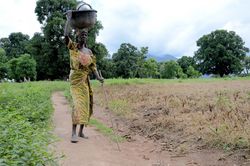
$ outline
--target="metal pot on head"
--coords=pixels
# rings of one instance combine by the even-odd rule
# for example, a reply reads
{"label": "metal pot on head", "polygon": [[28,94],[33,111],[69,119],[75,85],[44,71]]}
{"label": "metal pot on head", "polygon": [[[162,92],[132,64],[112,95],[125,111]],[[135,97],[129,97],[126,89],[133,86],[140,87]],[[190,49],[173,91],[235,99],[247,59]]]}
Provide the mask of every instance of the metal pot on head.
{"label": "metal pot on head", "polygon": [[82,29],[89,28],[93,27],[96,22],[97,18],[97,11],[92,9],[92,7],[88,4],[84,2],[81,2],[77,5],[76,10],[71,11],[72,13],[71,19],[70,20],[70,24],[72,28],[77,29]]}

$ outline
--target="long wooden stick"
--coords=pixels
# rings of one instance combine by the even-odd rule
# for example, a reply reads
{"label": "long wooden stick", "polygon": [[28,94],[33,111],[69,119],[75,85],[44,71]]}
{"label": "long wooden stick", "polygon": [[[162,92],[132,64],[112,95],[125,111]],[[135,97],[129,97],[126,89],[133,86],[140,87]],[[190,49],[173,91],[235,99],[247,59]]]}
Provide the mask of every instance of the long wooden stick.
{"label": "long wooden stick", "polygon": [[[116,132],[117,127],[115,130],[112,117],[110,113],[109,112],[109,116],[111,123],[112,128],[115,135],[115,139],[116,137],[115,141],[118,149],[121,153],[121,151],[118,141],[118,136],[117,138],[118,133],[117,135]],[[104,92],[106,107],[109,111],[110,110],[108,104],[108,100],[107,93],[104,86],[104,83],[101,83],[103,94]],[[98,72],[100,77],[102,77],[101,71],[99,70]]]}

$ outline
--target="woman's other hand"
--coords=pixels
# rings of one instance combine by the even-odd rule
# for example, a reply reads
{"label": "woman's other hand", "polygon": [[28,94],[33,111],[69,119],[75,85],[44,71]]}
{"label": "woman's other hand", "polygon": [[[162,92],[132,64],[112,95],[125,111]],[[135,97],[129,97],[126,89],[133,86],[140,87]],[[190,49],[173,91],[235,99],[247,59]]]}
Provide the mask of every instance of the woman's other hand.
{"label": "woman's other hand", "polygon": [[102,77],[98,77],[97,79],[100,83],[104,83],[104,78]]}

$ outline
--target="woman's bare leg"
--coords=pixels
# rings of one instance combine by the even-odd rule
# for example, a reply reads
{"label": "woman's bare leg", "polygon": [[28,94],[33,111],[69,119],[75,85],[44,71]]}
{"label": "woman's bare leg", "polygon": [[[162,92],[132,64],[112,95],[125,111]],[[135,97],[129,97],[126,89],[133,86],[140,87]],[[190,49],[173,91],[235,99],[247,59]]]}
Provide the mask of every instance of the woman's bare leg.
{"label": "woman's bare leg", "polygon": [[83,134],[83,131],[84,125],[82,124],[81,123],[78,136],[83,138],[87,138],[85,139],[89,138],[87,137]]}
{"label": "woman's bare leg", "polygon": [[75,124],[73,124],[72,127],[72,133],[71,142],[73,143],[77,143],[78,142],[76,132],[77,125]]}

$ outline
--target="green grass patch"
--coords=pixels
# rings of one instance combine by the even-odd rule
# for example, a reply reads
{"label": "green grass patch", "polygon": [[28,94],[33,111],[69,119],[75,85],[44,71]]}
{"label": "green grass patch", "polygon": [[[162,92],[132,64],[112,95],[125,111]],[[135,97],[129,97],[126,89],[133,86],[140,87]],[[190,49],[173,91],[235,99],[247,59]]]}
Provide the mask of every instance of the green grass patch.
{"label": "green grass patch", "polygon": [[49,150],[48,145],[52,143],[55,139],[51,133],[52,129],[51,116],[52,118],[53,109],[51,101],[51,95],[53,91],[68,89],[68,83],[64,82],[47,82],[42,82],[14,83],[1,83],[0,86],[0,165],[56,165],[56,158],[51,150]]}
{"label": "green grass patch", "polygon": [[125,141],[125,138],[122,137],[114,133],[113,129],[110,128],[106,126],[97,120],[92,118],[91,117],[90,124],[91,125],[95,127],[96,127],[97,130],[103,134],[108,137],[112,140],[116,142],[121,142]]}
{"label": "green grass patch", "polygon": [[[165,84],[172,83],[203,83],[218,82],[231,81],[238,80],[242,80],[242,81],[246,80],[250,80],[250,76],[246,77],[232,77],[214,78],[203,78],[185,79],[153,79],[147,78],[139,79],[141,78],[125,79],[105,79],[105,85],[123,85],[144,84],[161,83]],[[91,80],[93,87],[100,86],[100,83],[97,81],[95,80]]]}
{"label": "green grass patch", "polygon": [[[244,133],[244,131],[240,132],[236,132],[229,128],[231,126],[225,123],[221,123],[221,125],[215,128],[210,126],[207,127],[211,130],[211,133],[208,135],[207,144],[208,145],[212,147],[220,148],[226,151],[242,149],[249,149],[250,144],[249,143],[248,133]],[[227,137],[224,136],[227,135]]]}

